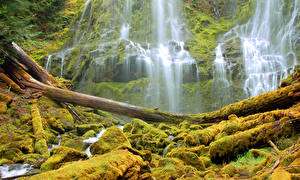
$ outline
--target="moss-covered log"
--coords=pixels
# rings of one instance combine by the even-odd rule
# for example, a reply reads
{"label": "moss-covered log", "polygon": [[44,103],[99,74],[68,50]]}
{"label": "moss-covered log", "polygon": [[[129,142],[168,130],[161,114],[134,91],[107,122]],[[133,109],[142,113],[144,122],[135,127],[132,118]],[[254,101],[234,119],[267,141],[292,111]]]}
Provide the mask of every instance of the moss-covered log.
{"label": "moss-covered log", "polygon": [[40,114],[39,109],[37,105],[38,104],[34,104],[31,109],[32,121],[33,130],[35,137],[35,151],[43,155],[44,156],[48,157],[49,155],[46,138],[44,137],[46,137],[42,122],[42,120]]}
{"label": "moss-covered log", "polygon": [[[269,140],[276,140],[283,136],[288,136],[293,133],[292,128],[291,120],[287,118],[283,118],[279,121],[273,122],[260,125],[255,128],[245,131],[240,132],[229,136],[226,136],[218,140],[211,143],[209,147],[209,153],[210,157],[214,162],[218,162],[226,160],[230,160],[231,158],[244,151],[255,146],[256,147],[262,146],[262,147],[267,145]],[[299,121],[299,119],[296,120]]]}
{"label": "moss-covered log", "polygon": [[231,135],[240,131],[246,131],[250,129],[254,128],[260,125],[277,121],[282,118],[295,119],[300,117],[300,104],[298,104],[286,110],[276,110],[264,113],[260,113],[241,118],[239,118],[235,115],[231,115],[228,117],[229,121],[223,121],[219,123],[204,129],[194,131],[190,133],[185,139],[185,143],[190,146],[201,145],[199,144],[209,145],[212,141],[222,137],[226,135],[226,136]]}

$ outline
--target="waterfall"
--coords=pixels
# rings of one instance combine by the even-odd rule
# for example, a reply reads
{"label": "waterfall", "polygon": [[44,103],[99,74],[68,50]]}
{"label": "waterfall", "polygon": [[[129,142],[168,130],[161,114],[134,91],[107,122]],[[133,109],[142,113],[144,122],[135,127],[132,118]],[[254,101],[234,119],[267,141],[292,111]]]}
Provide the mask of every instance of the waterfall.
{"label": "waterfall", "polygon": [[215,54],[216,52],[216,57],[213,64],[213,89],[215,96],[213,97],[214,101],[214,108],[217,109],[222,107],[233,102],[232,96],[231,83],[231,78],[227,78],[228,65],[225,60],[223,56],[222,47],[223,43],[221,43],[216,47]]}
{"label": "waterfall", "polygon": [[[60,51],[52,54],[47,57],[45,68],[47,71],[51,72],[51,63],[54,59],[57,60],[55,61],[60,60],[60,64],[59,77],[63,77],[64,71],[64,65],[66,56],[69,56],[74,48],[82,43],[83,38],[84,40],[85,35],[87,35],[91,24],[92,10],[91,12],[93,0],[87,0],[84,5],[84,8],[79,20],[79,22],[73,27],[73,31],[75,31],[74,36],[68,43],[66,47]],[[81,28],[85,29],[81,32],[75,30]]]}
{"label": "waterfall", "polygon": [[245,78],[243,87],[245,94],[249,97],[256,96],[261,93],[276,90],[280,80],[288,75],[297,62],[296,56],[294,52],[295,47],[295,39],[299,38],[299,35],[294,28],[294,24],[296,20],[300,7],[299,0],[292,1],[292,7],[286,13],[284,0],[256,0],[256,9],[250,20],[245,24],[236,26],[224,35],[223,41],[227,42],[233,39],[241,39],[241,49],[243,56],[243,66],[246,78]]}
{"label": "waterfall", "polygon": [[132,4],[131,0],[126,0],[125,6],[122,14],[119,41],[125,41],[127,44],[125,48],[125,53],[126,55],[123,61],[123,77],[130,77],[133,68],[141,74],[144,69],[145,71],[145,76],[149,79],[149,83],[145,100],[150,107],[157,107],[172,112],[180,112],[181,108],[183,73],[192,74],[192,69],[196,67],[196,62],[194,60],[184,48],[183,34],[182,30],[185,25],[182,17],[183,15],[183,9],[179,9],[182,4],[180,0],[173,1],[169,0],[153,0],[151,9],[152,19],[151,30],[152,28],[151,43],[147,41],[146,46],[129,37],[130,32],[130,28]]}
{"label": "waterfall", "polygon": [[[180,9],[180,0],[173,1],[167,0],[152,0],[152,12],[153,24],[152,28],[155,33],[152,37],[156,43],[149,51],[148,57],[151,59],[151,63],[146,63],[148,75],[150,82],[148,88],[148,95],[154,106],[160,107],[160,100],[163,99],[168,106],[167,110],[173,112],[180,112],[180,110],[182,91],[183,75],[184,71],[191,73],[194,65],[194,68],[196,63],[194,60],[184,48],[184,41],[179,37],[183,36],[181,29],[183,29],[184,25],[182,17],[183,13]],[[167,92],[163,91],[161,87],[165,88]]]}
{"label": "waterfall", "polygon": [[126,0],[125,6],[123,14],[123,18],[124,18],[122,26],[120,32],[120,40],[125,39],[129,39],[130,25],[131,17],[131,13],[132,7],[131,9],[132,4],[131,0]]}

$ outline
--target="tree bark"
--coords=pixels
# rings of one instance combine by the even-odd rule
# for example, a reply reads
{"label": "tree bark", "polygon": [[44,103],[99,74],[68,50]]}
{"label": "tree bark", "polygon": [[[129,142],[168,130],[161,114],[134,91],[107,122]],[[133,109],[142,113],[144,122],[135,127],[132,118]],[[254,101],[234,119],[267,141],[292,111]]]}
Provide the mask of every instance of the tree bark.
{"label": "tree bark", "polygon": [[7,44],[7,47],[5,47],[6,52],[9,56],[14,62],[14,63],[19,65],[20,66],[24,65],[23,66],[22,68],[28,72],[35,78],[41,82],[42,82],[49,85],[57,85],[57,82],[53,76],[52,76],[45,70],[40,66],[29,56],[25,53],[23,49],[19,47],[16,43],[12,42],[13,43]]}
{"label": "tree bark", "polygon": [[[140,119],[147,121],[177,123],[186,120],[190,121],[193,123],[214,123],[223,120],[227,120],[229,115],[234,114],[238,116],[244,116],[256,113],[269,111],[274,109],[290,107],[298,101],[300,100],[300,83],[295,83],[289,86],[281,88],[276,91],[261,94],[261,95],[241,101],[237,103],[226,106],[217,111],[199,114],[181,114],[169,113],[149,108],[142,107],[98,97],[93,96],[58,88],[51,86],[47,82],[57,83],[54,78],[33,61],[22,49],[13,43],[12,44],[12,48],[19,52],[18,61],[28,68],[27,72],[25,72],[26,69],[19,67],[18,63],[5,63],[4,68],[6,72],[13,78],[20,87],[27,87],[36,89],[43,92],[48,97],[59,102],[65,102],[98,109],[117,114]],[[37,81],[34,77],[38,76]],[[299,71],[295,73],[300,73]]]}

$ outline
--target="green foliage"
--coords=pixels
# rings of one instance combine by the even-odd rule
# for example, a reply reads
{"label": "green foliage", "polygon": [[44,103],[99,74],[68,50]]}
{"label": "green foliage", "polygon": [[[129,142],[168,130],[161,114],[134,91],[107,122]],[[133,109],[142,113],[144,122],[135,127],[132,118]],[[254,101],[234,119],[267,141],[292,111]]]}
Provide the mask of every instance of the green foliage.
{"label": "green foliage", "polygon": [[[261,162],[265,159],[265,156],[259,156],[255,157],[251,151],[246,152],[248,153],[238,155],[236,161],[232,162],[233,164],[234,165],[238,167],[248,166],[252,166],[256,165]],[[268,148],[261,148],[263,149],[259,149],[259,150],[267,153],[272,151],[272,149]]]}
{"label": "green foliage", "polygon": [[[7,42],[14,41],[21,44],[26,41],[25,45],[31,45],[42,46],[46,44],[38,41],[40,38],[44,39],[45,33],[60,31],[69,23],[70,19],[64,16],[63,15],[61,10],[65,8],[65,0],[5,0],[1,2],[0,9],[0,38],[2,42]],[[48,39],[54,38],[54,36],[50,37],[45,37]]]}
{"label": "green foliage", "polygon": [[30,31],[34,26],[30,24],[30,19],[27,18],[28,15],[30,11],[30,5],[31,3],[27,0],[22,1],[20,0],[5,0],[1,2],[0,11],[0,36],[1,40],[8,41],[20,41],[29,38],[33,36],[34,35],[30,33]]}

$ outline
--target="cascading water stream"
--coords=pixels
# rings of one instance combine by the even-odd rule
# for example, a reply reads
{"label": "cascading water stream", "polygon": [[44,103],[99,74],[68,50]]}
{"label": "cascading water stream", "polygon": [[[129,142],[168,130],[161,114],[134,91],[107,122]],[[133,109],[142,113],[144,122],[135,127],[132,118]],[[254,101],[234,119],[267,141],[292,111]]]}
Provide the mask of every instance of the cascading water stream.
{"label": "cascading water stream", "polygon": [[[77,26],[75,26],[75,28],[79,28],[82,26],[84,26],[84,31],[80,33],[77,32],[79,31],[75,31],[74,37],[72,39],[69,43],[71,45],[69,45],[64,49],[58,52],[52,54],[47,57],[46,66],[45,64],[45,68],[48,72],[50,69],[52,59],[53,61],[53,56],[57,56],[58,59],[60,59],[60,69],[59,76],[62,77],[63,77],[64,69],[64,65],[66,56],[70,54],[74,48],[82,43],[82,40],[87,33],[88,33],[91,22],[92,12],[91,14],[91,9],[93,1],[94,0],[87,0],[84,5],[84,8],[79,20],[79,22]],[[85,26],[84,20],[87,15],[87,23]],[[89,11],[87,10],[90,9]]]}
{"label": "cascading water stream", "polygon": [[149,83],[145,100],[151,107],[158,107],[173,112],[180,112],[183,78],[184,71],[188,73],[192,72],[191,68],[195,67],[195,61],[184,48],[184,43],[181,38],[183,34],[182,30],[186,24],[178,22],[184,22],[181,16],[183,12],[177,11],[181,5],[179,0],[174,1],[154,0],[152,2],[152,31],[154,32],[152,36],[152,43],[147,44],[146,48],[142,47],[142,45],[134,41],[129,38],[130,31],[130,27],[129,23],[131,14],[130,10],[131,0],[127,0],[124,10],[123,21],[120,31],[120,36],[119,40],[124,40],[128,41],[128,45],[125,47],[127,56],[125,57],[123,68],[124,76],[129,76],[130,72],[132,57],[135,56],[137,60],[135,65],[140,73],[144,68],[146,71],[146,75],[149,79]]}
{"label": "cascading water stream", "polygon": [[231,87],[231,80],[228,76],[227,74],[228,69],[228,65],[225,60],[223,56],[222,47],[222,43],[217,46],[215,51],[216,55],[216,58],[213,64],[213,86],[215,97],[213,97],[214,99],[214,105],[215,109],[217,109],[226,105],[233,102],[232,95],[231,97],[232,92]]}
{"label": "cascading water stream", "polygon": [[[241,49],[243,56],[243,65],[246,77],[243,88],[245,93],[249,97],[255,96],[261,93],[269,91],[276,90],[280,80],[286,76],[297,63],[296,56],[294,52],[294,41],[300,35],[296,33],[294,26],[300,7],[299,0],[293,0],[291,9],[285,11],[285,4],[283,0],[257,0],[256,5],[256,9],[252,17],[246,24],[237,26],[223,36],[223,42],[227,42],[234,39],[241,39]],[[291,13],[287,15],[284,13],[290,13]]]}
{"label": "cascading water stream", "polygon": [[120,30],[120,40],[127,39],[129,39],[130,26],[131,18],[132,5],[131,0],[126,0],[125,5],[125,6],[123,14],[123,19],[124,17],[123,23]]}
{"label": "cascading water stream", "polygon": [[[179,22],[184,22],[180,16],[183,12],[177,11],[181,4],[178,0],[174,1],[152,0],[153,31],[157,33],[153,37],[153,41],[157,43],[150,49],[148,57],[152,60],[151,63],[147,63],[147,71],[150,82],[148,88],[148,95],[153,101],[155,106],[160,106],[160,98],[165,98],[168,105],[168,111],[175,112],[181,112],[180,108],[182,92],[183,72],[186,68],[188,73],[195,63],[194,59],[190,56],[188,52],[184,50],[184,43],[182,39],[179,38],[183,36],[181,29],[184,27],[184,24],[179,24]],[[161,87],[165,88],[167,92],[162,92]]]}

